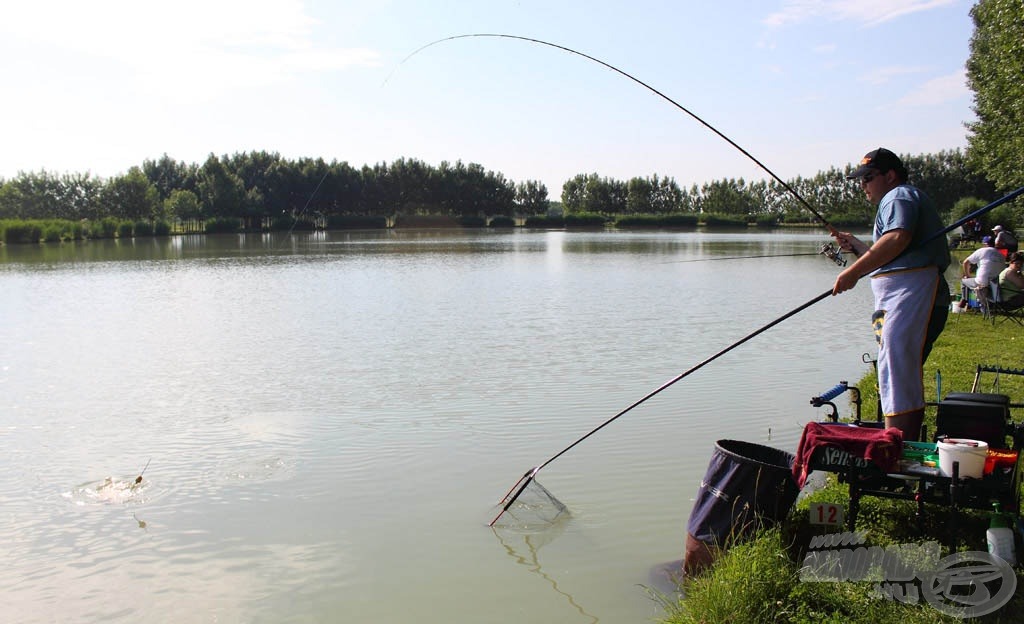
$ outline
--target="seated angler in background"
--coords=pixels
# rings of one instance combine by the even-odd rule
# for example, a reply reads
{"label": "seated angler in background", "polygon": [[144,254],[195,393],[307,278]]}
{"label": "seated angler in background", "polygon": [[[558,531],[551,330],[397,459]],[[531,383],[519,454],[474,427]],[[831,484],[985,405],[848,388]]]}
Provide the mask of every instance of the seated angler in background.
{"label": "seated angler in background", "polygon": [[[969,255],[962,263],[962,296],[959,304],[962,309],[968,305],[968,297],[970,290],[980,288],[988,288],[990,282],[997,280],[1002,270],[1006,264],[1004,256],[993,246],[993,237],[987,236],[982,239],[983,246]],[[972,276],[972,266],[977,266],[976,274]]]}
{"label": "seated angler in background", "polygon": [[994,247],[1002,253],[1004,257],[1008,258],[1009,254],[1018,251],[1018,242],[1013,233],[997,224],[992,230],[995,237],[994,242]]}
{"label": "seated angler in background", "polygon": [[1021,271],[1024,267],[1024,252],[1017,251],[1011,254],[1009,266],[998,275],[1002,307],[1010,309],[1015,309],[1024,305],[1024,276]]}

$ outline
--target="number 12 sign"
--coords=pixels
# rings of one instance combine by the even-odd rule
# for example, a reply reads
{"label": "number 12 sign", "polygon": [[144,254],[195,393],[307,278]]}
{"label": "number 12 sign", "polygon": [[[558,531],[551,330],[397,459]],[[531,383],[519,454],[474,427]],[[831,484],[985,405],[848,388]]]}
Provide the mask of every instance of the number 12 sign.
{"label": "number 12 sign", "polygon": [[810,515],[810,524],[815,525],[842,525],[844,518],[844,510],[843,506],[831,503],[817,503],[810,505],[809,509]]}

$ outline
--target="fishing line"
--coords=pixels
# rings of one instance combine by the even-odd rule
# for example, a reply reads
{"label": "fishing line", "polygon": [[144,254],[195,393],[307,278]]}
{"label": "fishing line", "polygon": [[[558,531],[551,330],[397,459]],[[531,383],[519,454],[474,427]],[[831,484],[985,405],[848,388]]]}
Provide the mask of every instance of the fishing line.
{"label": "fishing line", "polygon": [[[694,372],[771,328],[779,324],[818,302],[832,295],[832,288],[779,317],[669,380],[605,421],[541,464],[526,472],[512,487],[499,502],[501,510],[489,524],[491,526],[506,512],[535,478],[538,472],[579,444],[633,409]],[[1024,186],[977,210],[951,225],[936,232],[922,241],[918,246],[924,245],[958,227],[968,220],[982,215],[998,206],[1008,202],[1024,193]]]}
{"label": "fishing line", "polygon": [[140,483],[145,472],[150,464],[151,460],[151,457],[146,463],[144,467],[135,480],[136,484]]}
{"label": "fishing line", "polygon": [[292,212],[293,221],[285,236],[286,239],[290,237],[294,231],[295,227],[308,208],[322,185],[330,173],[331,169],[327,167],[326,171],[310,195],[302,209],[298,213]]}
{"label": "fishing line", "polygon": [[[576,55],[597,63],[623,76],[645,88],[668,102],[704,126],[739,151],[769,175],[784,188],[822,223],[832,235],[837,234],[837,230],[793,188],[759,160],[730,138],[699,116],[660,91],[630,74],[600,59],[565,46],[534,38],[510,34],[490,33],[476,33],[451,36],[428,43],[413,51],[400,62],[400,66],[417,54],[433,46],[450,41],[468,38],[500,38],[517,40],[544,45]],[[392,75],[389,75],[382,84],[386,84]]]}
{"label": "fishing line", "polygon": [[750,256],[729,256],[691,259],[674,261],[665,261],[658,264],[679,263],[687,263],[726,260],[740,260],[766,258],[779,258],[805,256],[814,256],[821,255],[821,252],[804,252],[806,253],[754,255]]}

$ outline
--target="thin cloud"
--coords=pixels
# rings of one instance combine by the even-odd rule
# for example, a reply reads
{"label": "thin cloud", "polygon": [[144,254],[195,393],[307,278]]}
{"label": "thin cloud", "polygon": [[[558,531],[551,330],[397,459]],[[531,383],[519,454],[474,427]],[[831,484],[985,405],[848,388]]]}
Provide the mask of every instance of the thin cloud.
{"label": "thin cloud", "polygon": [[951,74],[926,81],[916,89],[905,95],[896,102],[897,107],[925,107],[941,105],[969,96],[970,92],[967,86],[965,71],[961,70]]}
{"label": "thin cloud", "polygon": [[762,21],[769,26],[778,27],[824,17],[831,21],[852,21],[867,27],[875,26],[906,15],[934,9],[954,4],[957,0],[788,0],[781,10],[768,16]]}
{"label": "thin cloud", "polygon": [[867,73],[861,75],[857,80],[875,85],[880,85],[889,83],[895,78],[910,75],[919,74],[928,71],[928,68],[922,67],[894,66],[877,68]]}

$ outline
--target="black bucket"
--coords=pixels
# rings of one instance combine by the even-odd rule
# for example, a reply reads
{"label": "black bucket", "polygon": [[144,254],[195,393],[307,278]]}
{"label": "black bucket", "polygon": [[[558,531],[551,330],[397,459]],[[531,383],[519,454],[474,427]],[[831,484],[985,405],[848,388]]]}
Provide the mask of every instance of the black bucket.
{"label": "black bucket", "polygon": [[736,540],[750,534],[760,527],[772,525],[784,520],[800,492],[791,470],[795,455],[782,450],[753,443],[734,440],[718,440],[708,467],[700,485],[687,526],[687,545],[684,569],[687,574],[698,572],[712,562],[718,552]]}

